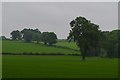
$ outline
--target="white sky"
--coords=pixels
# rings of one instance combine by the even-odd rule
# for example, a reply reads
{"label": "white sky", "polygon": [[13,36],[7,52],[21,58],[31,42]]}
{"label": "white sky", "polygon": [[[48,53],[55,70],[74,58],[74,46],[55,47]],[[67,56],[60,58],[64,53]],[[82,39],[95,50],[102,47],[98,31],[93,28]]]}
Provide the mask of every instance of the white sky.
{"label": "white sky", "polygon": [[116,2],[120,1],[120,0],[0,0],[3,2]]}
{"label": "white sky", "polygon": [[17,2],[11,3],[2,3],[2,25],[3,27],[2,31],[4,32],[1,34],[6,36],[7,37],[11,37],[10,32],[17,29],[20,30],[21,30],[26,27],[27,28],[33,28],[33,29],[37,28],[41,31],[52,31],[56,33],[59,39],[60,38],[66,38],[68,35],[70,29],[69,22],[76,18],[75,17],[79,16],[83,16],[85,17],[92,22],[98,24],[102,30],[110,30],[117,29],[118,27],[118,7],[117,2],[70,2],[72,3],[66,2],[61,2],[63,3],[57,2],[59,3],[52,2],[48,2],[42,3],[44,2]]}

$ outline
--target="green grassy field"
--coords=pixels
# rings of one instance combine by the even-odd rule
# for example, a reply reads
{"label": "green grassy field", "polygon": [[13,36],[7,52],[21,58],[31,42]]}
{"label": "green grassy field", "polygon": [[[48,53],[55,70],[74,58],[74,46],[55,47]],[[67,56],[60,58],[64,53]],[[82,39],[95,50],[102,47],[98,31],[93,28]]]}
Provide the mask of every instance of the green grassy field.
{"label": "green grassy field", "polygon": [[2,40],[0,40],[0,54],[2,51]]}
{"label": "green grassy field", "polygon": [[[5,78],[117,78],[118,76],[118,59],[116,58],[110,58],[112,59],[107,58],[89,57],[84,61],[82,61],[80,56],[70,56],[66,55],[62,56],[55,55],[57,56],[48,55],[50,56],[46,55],[42,56],[43,55],[3,55],[2,58],[2,77]],[[59,42],[53,46],[46,46],[40,43],[41,44],[30,43],[26,43],[19,41],[3,41],[2,44],[2,50],[3,54],[6,53],[25,53],[45,53],[49,54],[50,53],[57,54],[55,53],[73,54],[80,54],[80,52],[75,50],[79,50],[75,43],[61,42]]]}
{"label": "green grassy field", "polygon": [[30,56],[20,55],[22,56],[15,55],[17,56],[9,55],[3,55],[3,78],[114,78],[118,77],[118,61],[117,59],[113,59],[92,57],[89,57],[85,60],[87,61],[81,61],[81,58],[78,56]]}
{"label": "green grassy field", "polygon": [[79,50],[79,48],[76,44],[75,42],[69,42],[65,41],[67,42],[63,41],[65,42],[61,41],[59,42],[58,42],[54,45],[66,47],[71,49],[78,50]]}
{"label": "green grassy field", "polygon": [[2,52],[2,41],[0,39],[0,80],[2,77],[2,54],[1,56]]}
{"label": "green grassy field", "polygon": [[64,42],[58,42],[56,45],[52,46],[46,46],[43,44],[28,43],[23,42],[19,41],[2,41],[2,52],[5,53],[17,53],[15,54],[20,53],[51,53],[55,54],[53,53],[57,54],[55,53],[70,54],[80,54],[80,52],[79,51],[75,51],[75,50],[79,50],[79,49],[76,45],[75,43],[71,42],[72,43]]}
{"label": "green grassy field", "polygon": [[0,53],[0,80],[2,77],[2,55]]}

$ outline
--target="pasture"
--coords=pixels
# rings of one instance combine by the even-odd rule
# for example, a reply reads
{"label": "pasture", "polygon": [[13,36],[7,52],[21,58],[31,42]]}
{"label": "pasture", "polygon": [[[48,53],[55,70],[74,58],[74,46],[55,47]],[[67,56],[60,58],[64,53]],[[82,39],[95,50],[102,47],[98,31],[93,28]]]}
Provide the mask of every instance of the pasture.
{"label": "pasture", "polygon": [[57,54],[59,53],[64,54],[80,54],[79,49],[75,43],[71,42],[72,43],[64,42],[58,42],[56,45],[52,46],[47,46],[41,43],[40,44],[32,43],[27,43],[20,41],[11,41],[3,40],[2,43],[2,50],[3,54],[6,53],[14,53],[18,54],[23,53],[29,53],[27,54],[31,53],[35,54],[33,53],[37,53],[42,54],[40,53],[45,54],[50,54],[48,53]]}
{"label": "pasture", "polygon": [[118,76],[118,59],[99,58],[97,57],[89,57],[85,60],[87,61],[81,61],[81,60],[80,56],[41,56],[19,55],[3,55],[3,74],[3,78],[117,78]]}
{"label": "pasture", "polygon": [[[86,57],[88,58],[84,61],[82,61],[80,56],[76,56],[60,55],[62,56],[54,55],[32,55],[3,55],[2,58],[2,77],[5,78],[117,78],[118,76],[118,59],[116,58],[108,58],[90,57]],[[42,53],[47,54],[51,53],[58,54],[56,53],[71,54],[80,54],[79,49],[76,45],[75,43],[62,42],[58,42],[56,45],[52,46],[46,46],[41,43],[40,44],[30,43],[26,43],[19,41],[5,41],[5,39],[2,43],[2,50],[3,54],[6,53],[13,53],[18,54],[26,52],[27,53]]]}

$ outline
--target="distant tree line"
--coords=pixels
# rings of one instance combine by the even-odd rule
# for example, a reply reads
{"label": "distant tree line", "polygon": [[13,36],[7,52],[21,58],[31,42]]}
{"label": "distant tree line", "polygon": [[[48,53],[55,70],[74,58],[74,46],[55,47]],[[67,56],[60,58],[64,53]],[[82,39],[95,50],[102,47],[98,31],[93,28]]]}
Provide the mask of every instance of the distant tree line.
{"label": "distant tree line", "polygon": [[29,42],[36,41],[36,43],[40,43],[38,42],[40,41],[44,42],[45,45],[51,45],[56,43],[57,41],[57,35],[53,32],[44,32],[42,33],[38,30],[40,29],[28,29],[24,28],[26,29],[21,30],[23,31],[15,30],[10,33],[12,35],[11,39],[12,37],[12,40],[24,40],[25,42]]}
{"label": "distant tree line", "polygon": [[0,40],[5,40],[8,39],[4,36],[0,36]]}
{"label": "distant tree line", "polygon": [[120,30],[115,30],[111,31],[104,31],[100,32],[102,33],[100,44],[101,50],[100,49],[101,53],[100,55],[103,57],[105,56],[112,57],[120,57],[120,46],[119,48],[120,40]]}

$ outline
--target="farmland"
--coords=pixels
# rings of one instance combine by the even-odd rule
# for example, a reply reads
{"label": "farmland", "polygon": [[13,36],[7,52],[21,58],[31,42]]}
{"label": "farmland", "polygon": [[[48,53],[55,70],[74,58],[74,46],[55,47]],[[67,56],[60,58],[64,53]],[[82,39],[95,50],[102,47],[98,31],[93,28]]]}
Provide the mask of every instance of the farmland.
{"label": "farmland", "polygon": [[[2,58],[2,77],[5,78],[117,78],[118,76],[118,59],[116,58],[109,58],[91,57],[86,57],[88,58],[84,61],[82,61],[80,56],[75,56],[61,55],[3,55]],[[58,54],[56,53],[71,54],[80,54],[79,49],[76,45],[76,44],[72,42],[73,43],[63,42],[59,42],[53,46],[45,46],[44,44],[40,43],[41,44],[31,43],[27,43],[19,41],[10,41],[4,40],[2,43],[2,50],[3,54],[6,53],[12,53],[19,54],[24,52],[29,53],[34,53],[32,54],[38,53],[42,53],[47,54],[51,53]]]}
{"label": "farmland", "polygon": [[2,76],[1,72],[2,74],[2,54],[1,56],[2,50],[2,41],[0,39],[0,79]]}
{"label": "farmland", "polygon": [[93,57],[88,57],[86,61],[81,61],[81,58],[78,56],[40,56],[20,55],[3,55],[3,78],[117,78],[118,76],[118,60],[116,59],[101,58]]}
{"label": "farmland", "polygon": [[76,45],[75,43],[71,42],[72,43],[64,42],[58,42],[56,45],[52,46],[47,46],[41,43],[40,44],[32,43],[27,43],[19,41],[3,41],[2,44],[2,52],[5,53],[14,53],[18,54],[23,53],[34,53],[32,54],[36,53],[40,53],[41,54],[42,53],[47,54],[51,53],[55,54],[59,53],[66,54],[80,54],[79,50],[78,52],[79,49]]}

